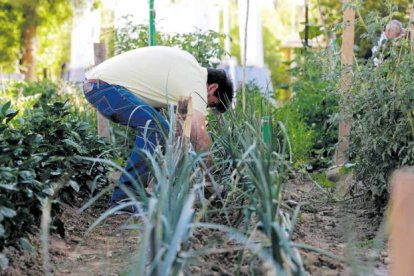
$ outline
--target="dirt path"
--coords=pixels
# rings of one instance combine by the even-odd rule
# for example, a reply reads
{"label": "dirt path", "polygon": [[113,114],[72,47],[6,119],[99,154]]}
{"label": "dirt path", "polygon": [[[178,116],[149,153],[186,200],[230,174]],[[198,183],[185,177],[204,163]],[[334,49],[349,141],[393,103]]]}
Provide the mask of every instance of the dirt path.
{"label": "dirt path", "polygon": [[[111,216],[88,233],[89,228],[109,206],[109,196],[104,196],[88,209],[79,214],[79,208],[90,199],[84,195],[75,199],[74,205],[62,204],[60,218],[65,226],[64,237],[57,234],[53,234],[49,237],[50,245],[50,267],[53,275],[118,275],[126,270],[137,244],[138,235],[130,230],[123,230],[122,227],[128,220],[128,216],[124,215]],[[7,252],[10,259],[10,267],[4,271],[0,271],[0,275],[14,276],[23,275],[39,276],[45,274],[40,251],[40,235],[36,234],[32,239],[32,243],[37,250],[34,252],[23,252],[10,248]]]}
{"label": "dirt path", "polygon": [[127,269],[131,257],[136,247],[138,235],[130,230],[123,230],[121,227],[127,223],[128,217],[124,215],[112,216],[107,219],[98,225],[88,233],[87,231],[89,227],[99,216],[106,209],[100,210],[96,206],[78,215],[78,208],[71,208],[67,206],[64,211],[62,218],[64,222],[67,226],[65,239],[55,237],[51,242],[53,251],[51,255],[59,256],[53,260],[53,265],[55,269],[55,275],[117,275]]}
{"label": "dirt path", "polygon": [[389,260],[384,243],[384,235],[382,229],[382,218],[378,216],[360,199],[339,202],[330,200],[325,193],[322,193],[312,182],[296,182],[292,181],[288,187],[287,197],[303,204],[300,220],[297,226],[295,237],[296,241],[330,252],[341,258],[341,260],[335,260],[326,256],[309,252],[303,252],[304,261],[307,271],[312,275],[388,275],[387,267]]}

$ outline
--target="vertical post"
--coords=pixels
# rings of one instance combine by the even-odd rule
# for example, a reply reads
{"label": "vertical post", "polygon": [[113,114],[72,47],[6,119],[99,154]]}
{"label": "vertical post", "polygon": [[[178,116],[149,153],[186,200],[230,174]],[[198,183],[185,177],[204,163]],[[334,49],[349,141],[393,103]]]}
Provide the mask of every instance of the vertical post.
{"label": "vertical post", "polygon": [[304,44],[305,48],[309,46],[309,5],[308,0],[305,0],[305,25],[304,40],[305,40]]}
{"label": "vertical post", "polygon": [[175,133],[175,140],[174,140],[176,144],[182,143],[183,151],[187,150],[188,144],[190,140],[191,133],[192,113],[193,108],[192,107],[192,97],[180,97],[177,107],[177,111]]}
{"label": "vertical post", "polygon": [[155,38],[154,40],[155,34],[155,21],[154,23],[155,18],[154,5],[154,0],[149,0],[149,46],[151,46],[155,45]]}
{"label": "vertical post", "polygon": [[263,141],[267,144],[269,144],[271,139],[271,117],[267,115],[268,116],[263,116],[262,121],[262,131]]}
{"label": "vertical post", "polygon": [[[409,30],[411,42],[411,50],[413,54],[414,52],[414,24],[412,23],[410,23],[409,26]],[[411,6],[409,18],[409,22],[413,22],[414,18],[414,4]]]}
{"label": "vertical post", "polygon": [[226,53],[228,53],[230,54],[231,49],[230,30],[230,18],[229,11],[230,7],[229,2],[231,0],[225,0],[223,7],[223,28],[225,36],[224,46]]}
{"label": "vertical post", "polygon": [[[98,112],[97,113],[97,127],[98,135],[108,140],[110,139],[109,122],[109,121]],[[95,65],[97,65],[103,62],[106,58],[106,48],[104,43],[94,43],[94,53]]]}
{"label": "vertical post", "polygon": [[[246,10],[244,34],[243,56],[242,59],[243,66],[242,71],[242,109],[244,113],[246,110],[246,71],[247,51],[247,41],[249,17],[249,7],[250,1],[246,0],[247,2],[246,6]],[[240,1],[239,4],[240,6]]]}
{"label": "vertical post", "polygon": [[[414,207],[414,167],[405,167],[394,172],[391,178],[390,214],[389,219],[389,242],[391,266],[390,269],[390,275],[394,276],[403,275],[414,275],[414,266],[411,264],[414,259],[414,236],[411,234],[414,233],[414,218],[412,214]],[[411,50],[414,54],[414,25],[410,23],[408,28],[410,33],[411,45]],[[414,21],[414,5],[410,8],[409,23]]]}
{"label": "vertical post", "polygon": [[[352,83],[352,66],[354,57],[354,53],[353,49],[354,45],[355,19],[355,10],[351,7],[347,6],[350,2],[350,0],[344,0],[342,5],[346,6],[344,13],[344,17],[343,22],[344,26],[342,46],[341,48],[342,56],[341,58],[342,68],[340,84],[341,101],[344,101],[347,91],[350,87]],[[348,119],[343,119],[339,124],[338,147],[335,153],[335,161],[336,165],[342,165],[348,161],[347,153],[349,146],[349,138],[351,127],[351,121]]]}
{"label": "vertical post", "polygon": [[414,167],[408,167],[397,170],[393,175],[391,179],[391,196],[389,228],[390,234],[389,242],[391,266],[390,269],[390,275],[394,276],[405,275],[414,275],[414,268],[413,264],[414,256],[414,236],[412,235],[414,232],[414,219],[413,215],[414,205]]}

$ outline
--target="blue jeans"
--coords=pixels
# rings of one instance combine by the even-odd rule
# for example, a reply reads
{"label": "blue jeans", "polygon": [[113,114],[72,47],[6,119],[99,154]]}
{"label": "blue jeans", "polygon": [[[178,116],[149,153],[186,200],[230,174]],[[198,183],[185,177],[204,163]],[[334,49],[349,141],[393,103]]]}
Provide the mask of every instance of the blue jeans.
{"label": "blue jeans", "polygon": [[[168,123],[164,117],[156,110],[134,94],[125,88],[117,85],[90,83],[84,83],[84,91],[87,101],[99,111],[106,118],[114,122],[131,127],[136,130],[136,135],[135,144],[125,169],[129,176],[141,183],[146,187],[149,180],[149,168],[145,157],[143,151],[147,151],[153,153],[155,147],[160,144],[164,145],[166,134],[168,130]],[[128,177],[124,172],[120,177],[118,185],[114,190],[112,194],[112,203],[116,203],[128,197],[119,186],[125,185],[131,189],[131,183]]]}

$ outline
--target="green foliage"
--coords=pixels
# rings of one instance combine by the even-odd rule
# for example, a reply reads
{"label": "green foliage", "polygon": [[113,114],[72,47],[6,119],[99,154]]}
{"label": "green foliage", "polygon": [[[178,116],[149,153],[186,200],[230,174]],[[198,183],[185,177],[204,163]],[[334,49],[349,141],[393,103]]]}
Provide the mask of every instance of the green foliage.
{"label": "green foliage", "polygon": [[[123,18],[123,26],[115,30],[114,29],[115,43],[115,55],[134,49],[148,46],[149,30],[148,25],[140,24],[134,24],[130,15]],[[157,32],[154,35],[155,45],[163,45],[163,38],[161,33]]]}
{"label": "green foliage", "polygon": [[[357,15],[362,17],[357,20],[361,20],[366,17],[369,12],[375,11],[379,17],[385,17],[390,16],[394,19],[398,19],[401,20],[407,17],[407,13],[409,5],[411,1],[407,0],[392,1],[392,0],[381,1],[371,0],[353,0],[348,6],[353,7],[357,10]],[[340,1],[320,0],[321,9],[327,24],[331,26],[342,21],[343,13],[342,4]],[[390,7],[392,7],[392,11],[390,14]]]}
{"label": "green foliage", "polygon": [[224,37],[224,35],[211,30],[207,31],[202,31],[198,29],[191,33],[181,34],[177,34],[169,36],[165,44],[167,46],[177,46],[184,50],[185,50],[194,55],[197,60],[202,66],[207,67],[216,67],[220,63],[221,59],[226,53],[222,46],[221,41]]}
{"label": "green foliage", "polygon": [[271,29],[267,27],[263,27],[263,40],[264,54],[264,58],[266,65],[266,67],[270,70],[271,74],[272,83],[275,90],[280,87],[287,84],[289,81],[288,70],[288,66],[282,62],[282,54],[280,50],[280,41],[276,37],[274,33]]}
{"label": "green foliage", "polygon": [[332,124],[331,118],[338,110],[338,97],[335,90],[337,82],[339,78],[339,67],[338,57],[331,54],[328,50],[317,52],[305,50],[296,58],[296,67],[290,71],[294,79],[292,86],[294,94],[292,100],[283,107],[277,116],[281,116],[282,120],[290,120],[285,121],[290,132],[292,147],[297,149],[297,154],[300,160],[305,160],[310,157],[313,159],[312,164],[316,166],[325,166],[329,165],[330,159],[334,146],[337,142],[337,126]]}
{"label": "green foliage", "polygon": [[[237,104],[234,112],[238,118],[243,118],[245,113],[253,114],[261,120],[266,116],[270,116],[273,127],[273,132],[278,123],[281,122],[286,129],[291,151],[288,155],[290,159],[294,162],[294,165],[298,167],[311,164],[312,162],[312,154],[315,147],[316,131],[314,127],[307,123],[296,104],[293,103],[284,105],[283,107],[278,108],[271,103],[262,93],[258,87],[253,84],[248,84],[246,91],[246,101],[248,104],[245,112],[242,110],[241,99],[242,95],[241,91],[237,91],[236,96],[236,100]],[[273,136],[277,139],[285,139],[284,132],[279,132],[282,136],[279,135]],[[215,115],[213,113],[209,118],[210,122],[214,122]],[[214,123],[210,123],[211,128],[215,128]]]}
{"label": "green foliage", "polygon": [[[220,61],[221,57],[225,55],[225,50],[221,45],[221,41],[225,35],[223,35],[213,31],[202,31],[197,29],[191,33],[169,35],[158,31],[154,35],[155,45],[170,46],[176,46],[192,54],[202,66],[209,67],[215,67]],[[115,54],[117,54],[134,49],[148,46],[149,29],[147,25],[141,24],[137,25],[132,22],[130,16],[125,16],[123,27],[116,29],[115,32]]]}
{"label": "green foliage", "polygon": [[272,105],[271,101],[269,101],[267,97],[274,100],[273,95],[264,95],[259,87],[253,82],[246,84],[246,103],[247,103],[246,107],[247,111],[242,111],[242,90],[240,89],[236,91],[236,101],[235,112],[239,118],[242,118],[244,113],[248,112],[249,114],[253,114],[258,117],[268,116],[272,114],[276,107]]}
{"label": "green foliage", "polygon": [[[356,10],[355,43],[355,49],[357,57],[363,57],[368,49],[372,47],[377,41],[380,34],[384,29],[388,22],[393,19],[398,19],[405,25],[404,23],[408,23],[408,9],[411,1],[407,0],[392,1],[392,0],[381,1],[371,0],[354,0],[348,5]],[[324,17],[327,29],[330,30],[335,29],[341,33],[342,28],[341,24],[343,19],[342,5],[342,1],[318,0],[320,3],[321,11]],[[371,35],[368,37],[363,35],[367,32],[371,32],[370,28],[375,27],[370,22],[364,22],[370,16],[374,18],[377,24],[375,28],[375,36]]]}
{"label": "green foliage", "polygon": [[[45,80],[38,82],[17,82],[9,83],[6,88],[4,92],[0,97],[0,102],[5,102],[10,101],[12,105],[21,110],[25,110],[25,112],[20,112],[18,118],[24,117],[26,115],[23,113],[30,113],[33,108],[38,107],[42,105],[46,105],[51,102],[60,101],[65,101],[74,96],[69,93],[59,93],[59,87],[57,84],[47,80]],[[10,123],[14,126],[19,124],[21,120],[16,120]],[[79,106],[74,107],[78,108]]]}
{"label": "green foliage", "polygon": [[328,188],[333,188],[335,184],[334,182],[330,181],[327,177],[326,173],[322,172],[323,173],[313,173],[312,175],[312,179],[318,183],[323,187]]}
{"label": "green foliage", "polygon": [[367,239],[360,241],[356,243],[356,247],[359,248],[366,249],[370,249],[375,248],[375,240],[373,239]]}
{"label": "green foliage", "polygon": [[3,0],[7,3],[8,2],[12,7],[21,12],[25,16],[25,20],[24,25],[36,24],[38,26],[60,24],[71,16],[72,8],[72,1],[66,0],[45,1],[41,0]]}
{"label": "green foliage", "polygon": [[[109,146],[103,141],[98,138],[93,128],[76,116],[68,103],[57,102],[50,104],[46,101],[39,100],[32,109],[28,106],[25,110],[19,110],[23,115],[18,121],[12,120],[18,113],[10,109],[11,103],[9,102],[0,107],[0,244],[0,250],[5,246],[17,243],[19,239],[26,237],[39,222],[42,207],[48,197],[54,197],[56,203],[60,201],[71,202],[74,194],[84,187],[93,190],[96,183],[93,177],[106,174],[106,167],[101,165],[93,166],[78,157],[83,155],[96,156],[107,150]],[[55,193],[58,189],[57,184],[64,179],[64,186],[57,195]],[[52,215],[58,213],[58,205],[53,205]],[[56,97],[56,91],[50,87],[49,95]],[[30,94],[37,89],[33,89],[21,93]],[[37,99],[43,99],[51,96],[42,96]],[[109,155],[105,152],[104,157]]]}
{"label": "green foliage", "polygon": [[287,132],[289,141],[291,146],[292,156],[292,161],[294,162],[295,166],[300,167],[308,165],[311,163],[311,153],[314,146],[314,142],[316,134],[314,130],[304,122],[304,120],[299,112],[293,106],[288,104],[282,107],[275,112],[273,116],[274,120],[280,121],[285,125]]}
{"label": "green foliage", "polygon": [[[55,71],[59,68],[63,60],[67,61],[64,56],[67,52],[62,51],[62,45],[67,46],[69,39],[68,32],[61,32],[62,23],[66,22],[72,15],[73,1],[67,0],[43,1],[45,0],[0,0],[0,28],[8,28],[5,32],[0,32],[0,47],[1,51],[6,51],[7,55],[0,54],[0,63],[11,72],[16,70],[17,60],[22,58],[23,63],[23,67],[35,66],[35,63],[29,64],[24,64],[31,59],[24,59],[25,55],[33,54],[34,57],[39,53],[31,52],[39,47],[35,45],[37,36],[43,34],[39,51],[41,55],[46,51],[48,52],[48,58],[41,59],[40,66],[44,66]],[[61,35],[66,35],[62,41]],[[49,44],[53,40],[53,45]],[[51,52],[51,48],[56,48],[52,51]]]}
{"label": "green foliage", "polygon": [[394,170],[401,166],[414,164],[414,116],[413,112],[414,100],[414,92],[412,84],[414,80],[414,58],[411,52],[409,39],[399,39],[392,42],[393,47],[382,47],[383,55],[388,57],[379,67],[375,68],[371,59],[356,70],[352,88],[349,97],[345,98],[345,102],[341,105],[350,119],[352,115],[351,142],[350,152],[352,160],[356,165],[354,169],[356,179],[363,182],[367,188],[371,197],[379,208],[384,207],[387,202],[389,191],[388,181],[391,174]]}
{"label": "green foliage", "polygon": [[46,103],[55,100],[61,99],[58,93],[58,86],[56,83],[46,80],[36,82],[17,82],[11,83],[7,86],[3,97],[16,102],[13,102],[16,104],[21,101],[21,98],[31,97],[34,98],[39,98],[33,105],[39,101]]}
{"label": "green foliage", "polygon": [[[147,153],[147,157],[154,173],[153,184],[153,193],[148,205],[146,214],[142,216],[145,223],[137,259],[132,266],[131,275],[145,275],[149,263],[151,268],[148,275],[178,275],[183,269],[186,263],[186,257],[181,257],[188,249],[188,244],[192,229],[195,211],[193,207],[195,198],[195,192],[200,193],[202,174],[200,164],[204,163],[202,156],[184,146],[183,140],[177,140],[175,132],[176,117],[172,109],[169,113],[170,128],[164,151],[161,147],[156,148],[155,153],[151,155]],[[142,226],[135,225],[138,230]],[[150,247],[150,254],[147,253]]]}
{"label": "green foliage", "polygon": [[236,58],[239,65],[240,64],[241,64],[242,59],[241,55],[240,44],[241,46],[240,39],[239,29],[238,25],[230,29],[231,45],[231,47],[230,52],[231,56]]}
{"label": "green foliage", "polygon": [[20,25],[22,24],[22,16],[20,13],[13,9],[13,7],[5,1],[1,0],[0,3],[0,63],[3,67],[4,72],[14,72],[20,52],[19,49],[21,33]]}
{"label": "green foliage", "polygon": [[38,76],[42,76],[44,67],[47,69],[47,78],[55,79],[64,78],[70,59],[70,48],[71,50],[70,40],[72,28],[72,21],[67,21],[61,24],[51,27],[45,27],[39,28],[38,35],[38,39],[39,43],[37,56],[36,67],[37,67],[36,74]]}
{"label": "green foliage", "polygon": [[[240,221],[245,221],[243,236],[250,237],[251,231],[255,231],[256,227],[260,227],[262,233],[268,238],[269,244],[265,245],[254,242],[259,247],[257,255],[262,259],[264,255],[271,256],[267,261],[278,274],[286,268],[294,274],[301,275],[303,271],[299,255],[295,255],[290,235],[280,229],[289,229],[288,232],[293,231],[294,222],[289,222],[289,226],[285,225],[282,219],[283,213],[280,207],[284,186],[291,168],[289,161],[290,152],[288,143],[287,134],[283,125],[275,121],[271,124],[270,142],[265,142],[263,138],[263,116],[268,114],[274,109],[269,102],[258,93],[258,89],[248,85],[247,101],[249,104],[245,111],[241,110],[240,103],[236,108],[225,113],[214,126],[210,126],[212,131],[215,166],[214,173],[219,182],[229,190],[228,200],[224,203],[230,210],[232,206],[243,207]],[[283,265],[286,261],[285,257],[289,259],[294,266],[287,268]],[[252,226],[251,222],[253,217],[257,217],[257,223]],[[249,248],[252,245],[247,242],[245,246]],[[281,244],[287,245],[281,248]]]}
{"label": "green foliage", "polygon": [[[320,26],[316,25],[308,24],[308,39],[313,39],[323,34],[323,33]],[[305,38],[305,34],[306,36],[305,30],[305,28],[303,31],[299,32],[300,37],[303,41]]]}

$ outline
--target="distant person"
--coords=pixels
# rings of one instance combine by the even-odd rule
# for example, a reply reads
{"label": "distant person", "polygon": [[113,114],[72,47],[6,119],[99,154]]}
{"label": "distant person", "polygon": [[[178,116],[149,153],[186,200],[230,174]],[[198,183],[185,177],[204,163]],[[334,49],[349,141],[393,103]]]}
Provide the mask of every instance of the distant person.
{"label": "distant person", "polygon": [[386,56],[384,57],[381,56],[380,49],[386,44],[388,40],[398,38],[404,35],[404,29],[401,22],[397,20],[391,20],[386,26],[380,37],[380,38],[375,46],[368,50],[365,56],[365,59],[370,59],[368,58],[374,57],[373,60],[375,66],[377,67],[381,64],[383,60],[387,58]]}
{"label": "distant person", "polygon": [[[207,108],[213,108],[221,112],[226,111],[230,106],[233,96],[233,83],[224,70],[202,67],[190,53],[179,49],[161,46],[152,46],[129,51],[109,59],[98,65],[86,73],[86,79],[84,83],[84,91],[86,99],[105,117],[117,123],[129,126],[137,131],[135,145],[125,169],[127,173],[135,179],[139,178],[144,187],[149,183],[149,169],[145,159],[138,150],[145,150],[153,154],[155,146],[164,143],[164,137],[169,128],[166,120],[158,110],[158,108],[166,108],[170,104],[177,105],[180,96],[191,96],[193,105],[191,133],[190,139],[196,151],[209,152],[211,145],[211,141],[207,132],[206,123]],[[126,174],[122,174],[119,180],[118,186],[114,189],[111,200],[113,206],[118,204],[127,197],[121,187],[132,188],[131,184]]]}

